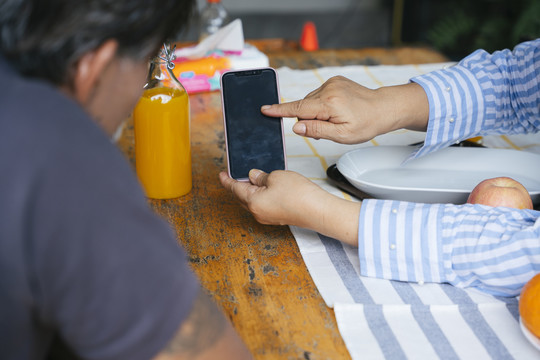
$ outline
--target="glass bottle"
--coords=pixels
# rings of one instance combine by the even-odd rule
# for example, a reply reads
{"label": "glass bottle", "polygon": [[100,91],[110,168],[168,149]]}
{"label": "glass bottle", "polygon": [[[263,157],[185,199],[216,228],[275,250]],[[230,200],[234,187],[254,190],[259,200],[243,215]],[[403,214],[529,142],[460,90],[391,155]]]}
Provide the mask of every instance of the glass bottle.
{"label": "glass bottle", "polygon": [[200,23],[199,42],[208,36],[213,34],[228,23],[228,14],[225,8],[221,2],[221,0],[207,0],[205,7],[202,9],[200,17]]}
{"label": "glass bottle", "polygon": [[187,194],[192,188],[191,152],[190,135],[190,112],[188,94],[172,72],[174,56],[174,51],[165,44],[161,56],[154,58],[150,65],[147,81],[142,95],[134,110],[135,155],[137,175],[149,198],[160,199],[174,198]]}

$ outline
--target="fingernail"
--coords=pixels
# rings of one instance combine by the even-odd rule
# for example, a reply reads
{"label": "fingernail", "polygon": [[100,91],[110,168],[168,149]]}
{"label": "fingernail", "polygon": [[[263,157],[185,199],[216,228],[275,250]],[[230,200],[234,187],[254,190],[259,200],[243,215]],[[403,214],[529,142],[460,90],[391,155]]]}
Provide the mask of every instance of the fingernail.
{"label": "fingernail", "polygon": [[271,105],[263,105],[261,108],[261,110],[267,110],[271,108]]}
{"label": "fingernail", "polygon": [[255,169],[251,169],[249,173],[249,177],[255,180],[259,177],[262,172],[261,170]]}
{"label": "fingernail", "polygon": [[304,123],[298,122],[300,123],[296,123],[293,127],[293,129],[296,134],[303,135],[306,133],[306,126]]}
{"label": "fingernail", "polygon": [[249,172],[249,178],[250,178],[252,183],[256,182],[259,177],[263,172],[262,170],[256,169],[251,169]]}

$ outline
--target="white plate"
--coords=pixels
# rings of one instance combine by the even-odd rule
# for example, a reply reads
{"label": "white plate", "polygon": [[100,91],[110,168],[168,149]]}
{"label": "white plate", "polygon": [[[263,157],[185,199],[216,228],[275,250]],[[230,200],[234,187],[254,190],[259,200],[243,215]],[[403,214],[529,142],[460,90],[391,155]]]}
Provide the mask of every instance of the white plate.
{"label": "white plate", "polygon": [[411,146],[377,146],[357,149],[344,154],[337,162],[337,168],[355,187],[376,198],[428,203],[451,203],[460,204],[466,202],[468,195],[477,184],[485,179],[502,176],[510,177],[522,183],[528,189],[534,204],[540,200],[540,155],[521,151],[512,150],[481,148],[451,147],[440,150],[402,164],[414,150]]}
{"label": "white plate", "polygon": [[531,344],[539,350],[540,350],[540,339],[538,338],[529,331],[524,325],[520,316],[520,320],[519,321],[521,330],[524,335]]}

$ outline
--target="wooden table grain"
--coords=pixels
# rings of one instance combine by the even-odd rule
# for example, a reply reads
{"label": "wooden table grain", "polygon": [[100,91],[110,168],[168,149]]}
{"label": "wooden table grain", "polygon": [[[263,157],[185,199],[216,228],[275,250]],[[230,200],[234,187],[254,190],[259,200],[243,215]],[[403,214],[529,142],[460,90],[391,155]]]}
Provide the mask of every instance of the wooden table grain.
{"label": "wooden table grain", "polygon": [[[191,267],[200,280],[203,286],[223,309],[256,359],[350,359],[349,354],[339,333],[333,311],[325,305],[306,268],[290,230],[285,226],[267,226],[259,224],[219,183],[218,173],[226,168],[220,94],[215,92],[190,95],[193,187],[188,195],[172,200],[148,200],[154,210],[168,221],[175,230],[179,241],[187,251]],[[308,53],[298,51],[274,52],[269,54],[271,64],[275,66],[288,62],[289,66],[296,63],[298,68],[310,65],[305,59],[316,59],[318,66],[371,62],[381,64],[395,64],[446,61],[439,54],[425,49],[374,49],[370,52],[365,50],[327,51]],[[133,123],[128,118],[118,145],[134,165]]]}

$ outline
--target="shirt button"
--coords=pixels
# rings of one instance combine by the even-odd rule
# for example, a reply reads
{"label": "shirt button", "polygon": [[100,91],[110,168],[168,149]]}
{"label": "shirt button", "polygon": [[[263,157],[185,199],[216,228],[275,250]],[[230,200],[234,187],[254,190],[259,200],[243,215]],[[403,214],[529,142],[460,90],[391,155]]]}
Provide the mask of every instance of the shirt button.
{"label": "shirt button", "polygon": [[392,213],[395,214],[397,214],[397,209],[392,209]]}
{"label": "shirt button", "polygon": [[395,244],[391,244],[390,247],[391,250],[395,250],[396,249],[396,245]]}
{"label": "shirt button", "polygon": [[416,283],[418,283],[418,285],[424,285],[424,281],[420,280]]}
{"label": "shirt button", "polygon": [[452,116],[448,121],[451,123],[453,123],[455,120],[454,116],[453,118]]}
{"label": "shirt button", "polygon": [[446,92],[450,92],[451,88],[452,87],[446,87],[445,90]]}

